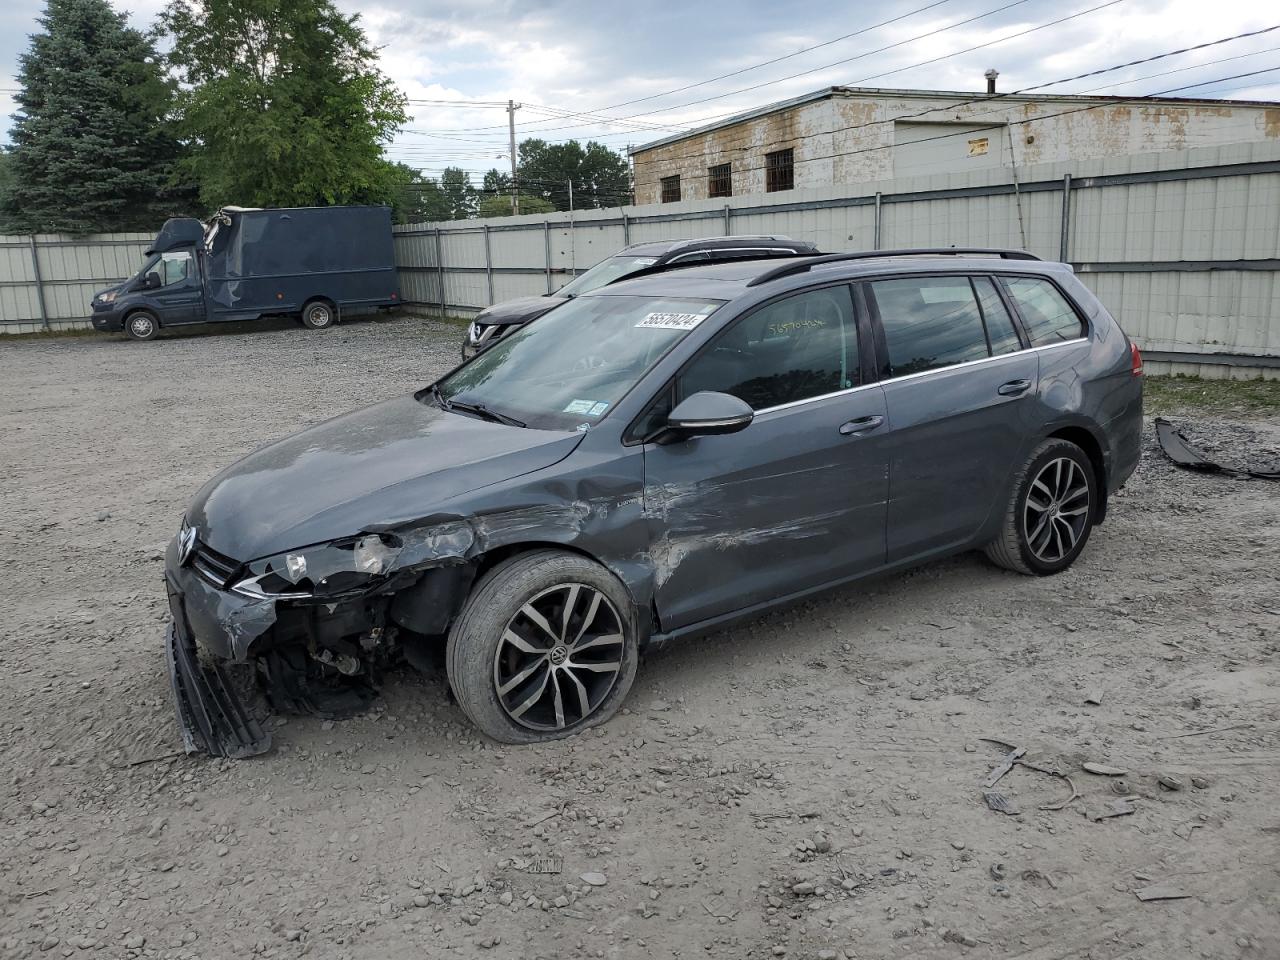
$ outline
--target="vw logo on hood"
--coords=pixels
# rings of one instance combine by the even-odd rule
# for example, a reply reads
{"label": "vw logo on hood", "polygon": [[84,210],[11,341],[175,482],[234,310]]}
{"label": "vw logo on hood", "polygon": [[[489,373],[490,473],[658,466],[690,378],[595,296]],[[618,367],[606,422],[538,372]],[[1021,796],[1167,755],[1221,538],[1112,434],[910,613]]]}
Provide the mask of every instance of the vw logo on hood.
{"label": "vw logo on hood", "polygon": [[190,560],[194,552],[196,541],[196,531],[194,527],[187,527],[180,531],[178,549],[178,561],[180,566],[185,566]]}

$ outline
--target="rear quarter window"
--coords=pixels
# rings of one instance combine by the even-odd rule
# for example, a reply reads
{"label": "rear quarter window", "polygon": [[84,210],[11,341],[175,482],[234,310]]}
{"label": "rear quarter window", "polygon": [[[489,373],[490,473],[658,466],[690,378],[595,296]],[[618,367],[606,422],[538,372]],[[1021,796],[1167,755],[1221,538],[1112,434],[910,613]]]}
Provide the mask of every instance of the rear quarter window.
{"label": "rear quarter window", "polygon": [[1020,315],[1032,346],[1043,346],[1076,339],[1085,336],[1085,326],[1078,313],[1053,283],[1043,278],[1015,278],[1005,277],[1004,284]]}

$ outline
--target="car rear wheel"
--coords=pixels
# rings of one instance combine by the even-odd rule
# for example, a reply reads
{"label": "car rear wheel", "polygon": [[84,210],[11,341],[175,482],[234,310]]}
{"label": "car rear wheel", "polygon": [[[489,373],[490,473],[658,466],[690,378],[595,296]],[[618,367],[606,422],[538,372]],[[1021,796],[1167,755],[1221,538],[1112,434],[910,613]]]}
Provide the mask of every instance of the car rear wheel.
{"label": "car rear wheel", "polygon": [[301,314],[302,324],[311,329],[324,329],[330,327],[336,322],[337,316],[336,311],[332,303],[324,300],[313,300],[305,305]]}
{"label": "car rear wheel", "polygon": [[1010,502],[1007,506],[1000,533],[986,548],[986,556],[998,565],[1028,575],[1044,576],[1058,573],[1071,565],[1083,550],[1092,530],[1098,502],[1097,483],[1094,468],[1085,452],[1075,444],[1063,439],[1050,439],[1039,445],[1014,480]]}
{"label": "car rear wheel", "polygon": [[637,633],[628,596],[617,578],[588,558],[560,551],[541,550],[517,556],[498,565],[479,581],[450,632],[447,648],[447,669],[451,687],[463,711],[486,734],[501,742],[523,744],[562,738],[608,720],[618,710],[633,683],[638,664]]}
{"label": "car rear wheel", "polygon": [[153,339],[158,335],[159,325],[155,315],[146,310],[140,310],[132,313],[127,317],[124,325],[127,336],[138,341],[148,341]]}

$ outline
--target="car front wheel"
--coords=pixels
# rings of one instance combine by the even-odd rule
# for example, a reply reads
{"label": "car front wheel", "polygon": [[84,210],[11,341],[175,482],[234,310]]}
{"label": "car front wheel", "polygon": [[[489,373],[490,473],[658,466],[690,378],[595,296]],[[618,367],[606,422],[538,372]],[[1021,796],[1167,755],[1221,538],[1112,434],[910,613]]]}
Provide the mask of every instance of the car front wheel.
{"label": "car front wheel", "polygon": [[612,574],[588,558],[560,551],[540,550],[517,556],[497,565],[479,581],[450,632],[447,649],[447,669],[451,687],[463,711],[487,735],[505,743],[530,743],[566,737],[607,720],[618,710],[633,683],[638,663],[637,630],[627,592]]}
{"label": "car front wheel", "polygon": [[139,341],[148,341],[153,339],[158,335],[159,325],[155,316],[148,311],[140,310],[130,314],[125,322],[125,332],[129,338]]}
{"label": "car front wheel", "polygon": [[1083,550],[1091,532],[1098,502],[1097,482],[1093,466],[1083,449],[1070,441],[1054,438],[1041,443],[1015,478],[1000,533],[986,548],[987,557],[998,565],[1028,575],[1044,576],[1058,573],[1071,565]]}

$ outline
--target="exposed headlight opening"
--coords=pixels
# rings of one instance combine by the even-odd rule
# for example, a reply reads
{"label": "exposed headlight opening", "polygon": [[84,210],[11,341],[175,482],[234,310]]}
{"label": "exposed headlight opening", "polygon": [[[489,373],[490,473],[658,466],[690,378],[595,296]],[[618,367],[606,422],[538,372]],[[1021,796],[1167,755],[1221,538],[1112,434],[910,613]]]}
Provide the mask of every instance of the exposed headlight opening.
{"label": "exposed headlight opening", "polygon": [[389,534],[366,534],[361,536],[263,558],[248,564],[248,575],[230,587],[235,592],[258,599],[296,599],[338,596],[367,589],[390,571],[403,546],[399,538]]}

